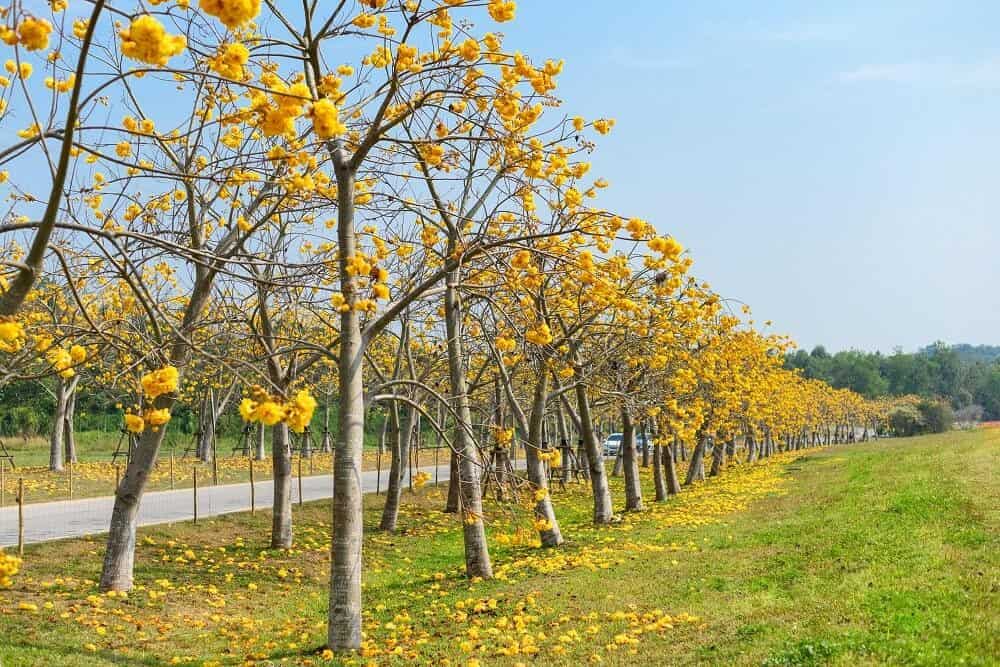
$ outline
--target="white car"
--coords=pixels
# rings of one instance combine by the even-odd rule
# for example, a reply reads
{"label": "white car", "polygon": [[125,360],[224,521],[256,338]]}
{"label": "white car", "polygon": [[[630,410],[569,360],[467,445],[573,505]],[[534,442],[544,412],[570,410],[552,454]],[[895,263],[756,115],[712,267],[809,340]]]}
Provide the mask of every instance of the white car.
{"label": "white car", "polygon": [[[623,433],[611,433],[603,443],[603,450],[604,456],[614,457],[618,455],[619,450],[623,441]],[[639,432],[634,435],[637,454],[641,454],[647,445],[645,438]]]}

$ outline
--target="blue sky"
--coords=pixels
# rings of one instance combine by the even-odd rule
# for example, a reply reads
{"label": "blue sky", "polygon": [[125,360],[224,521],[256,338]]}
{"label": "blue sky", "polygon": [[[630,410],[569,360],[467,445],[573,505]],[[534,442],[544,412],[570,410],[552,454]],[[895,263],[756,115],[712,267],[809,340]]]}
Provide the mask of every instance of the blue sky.
{"label": "blue sky", "polygon": [[594,157],[594,172],[613,183],[602,199],[607,208],[648,219],[692,249],[697,273],[722,294],[750,303],[759,322],[767,319],[807,347],[823,342],[828,348],[913,349],[935,340],[1000,344],[1000,188],[997,169],[1000,158],[1000,4],[981,2],[700,2],[522,0],[516,22],[507,27],[507,45],[539,58],[562,57],[568,61],[558,88],[568,113],[616,117],[618,124]]}

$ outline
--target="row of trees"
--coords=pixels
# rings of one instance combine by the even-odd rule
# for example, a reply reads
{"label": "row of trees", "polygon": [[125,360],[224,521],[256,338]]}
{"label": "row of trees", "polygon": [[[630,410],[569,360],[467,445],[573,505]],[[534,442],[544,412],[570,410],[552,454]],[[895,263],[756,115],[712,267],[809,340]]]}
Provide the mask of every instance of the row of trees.
{"label": "row of trees", "polygon": [[987,346],[949,345],[935,343],[915,353],[905,353],[899,350],[887,356],[877,352],[871,353],[854,350],[829,354],[821,345],[810,351],[798,350],[786,357],[786,367],[801,370],[806,377],[822,380],[836,387],[849,388],[867,397],[916,395],[927,398],[943,397],[964,419],[983,418],[1000,420],[1000,349]]}
{"label": "row of trees", "polygon": [[[228,406],[249,423],[270,426],[275,490],[271,542],[278,549],[292,546],[290,431],[302,431],[330,402],[334,476],[328,642],[337,651],[361,646],[362,448],[373,408],[384,413],[393,470],[381,528],[394,529],[407,450],[417,429],[430,427],[451,451],[449,507],[461,519],[468,576],[492,577],[484,509],[484,476],[503,498],[526,494],[541,544],[555,548],[564,540],[548,490],[548,469],[562,465],[556,439],[576,442],[593,490],[595,524],[610,523],[615,512],[595,424],[612,418],[623,427],[624,510],[643,509],[634,434],[652,437],[657,501],[679,492],[675,451],[691,448],[687,483],[722,472],[731,455],[751,460],[779,451],[870,437],[885,419],[884,405],[781,368],[789,340],[756,332],[748,309],[738,312],[691,274],[692,262],[679,243],[644,220],[608,211],[596,203],[607,180],[590,175],[589,155],[615,122],[566,114],[554,92],[563,61],[533,59],[506,47],[503,33],[476,31],[475,19],[503,25],[515,18],[516,4],[508,0],[364,0],[296,5],[242,0],[132,4],[52,2],[45,18],[16,3],[4,17],[11,57],[1,122],[19,138],[0,152],[11,206],[1,226],[4,268],[0,308],[1,376],[8,382],[55,378],[57,408],[88,387],[115,398],[139,443],[117,488],[101,575],[103,590],[128,590],[133,583],[137,513],[168,430],[185,405],[213,429]],[[503,459],[518,439],[526,452],[524,474],[507,474]]]}

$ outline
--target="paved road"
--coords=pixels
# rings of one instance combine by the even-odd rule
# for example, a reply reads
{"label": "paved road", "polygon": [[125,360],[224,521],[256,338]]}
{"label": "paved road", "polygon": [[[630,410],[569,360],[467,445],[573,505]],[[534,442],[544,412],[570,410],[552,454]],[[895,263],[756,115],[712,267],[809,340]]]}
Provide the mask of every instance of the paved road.
{"label": "paved road", "polygon": [[[25,543],[35,543],[107,532],[114,500],[108,497],[29,504],[24,507]],[[193,516],[193,491],[189,488],[172,491],[150,492],[144,495],[139,512],[139,525],[144,526],[190,520]],[[250,510],[250,483],[201,487],[198,491],[198,518]],[[333,480],[332,475],[302,477],[302,500],[307,501],[332,498]],[[0,508],[0,547],[17,545],[18,518],[17,506]],[[262,480],[254,483],[256,508],[267,510],[271,507],[273,499],[273,485],[271,480]],[[375,470],[362,473],[362,487],[365,492],[375,492],[378,474]],[[449,477],[449,465],[445,463],[438,466],[438,479],[445,482]],[[299,499],[298,478],[293,481],[293,502]],[[387,484],[387,471],[381,471],[380,488],[384,491]],[[435,466],[419,468],[430,475],[433,483]]]}

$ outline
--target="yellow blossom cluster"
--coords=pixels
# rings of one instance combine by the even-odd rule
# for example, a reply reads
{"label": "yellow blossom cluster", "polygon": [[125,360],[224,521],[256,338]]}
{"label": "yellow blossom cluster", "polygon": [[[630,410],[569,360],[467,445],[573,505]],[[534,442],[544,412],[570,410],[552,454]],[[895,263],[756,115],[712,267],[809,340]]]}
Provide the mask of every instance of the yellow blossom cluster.
{"label": "yellow blossom cluster", "polygon": [[13,577],[17,574],[20,569],[21,563],[21,559],[15,556],[6,553],[0,547],[0,589],[5,588],[9,588],[12,584]]}
{"label": "yellow blossom cluster", "polygon": [[24,328],[21,322],[11,319],[0,321],[0,351],[11,353],[20,350],[24,343],[26,338]]}
{"label": "yellow blossom cluster", "polygon": [[267,426],[273,426],[282,421],[294,431],[301,434],[311,421],[317,404],[316,400],[307,389],[302,389],[295,394],[291,400],[285,401],[270,396],[262,387],[254,386],[250,392],[250,396],[243,399],[239,406],[239,412],[244,421],[251,423],[261,423]]}
{"label": "yellow blossom cluster", "polygon": [[127,57],[152,65],[165,66],[170,58],[183,52],[186,47],[186,38],[182,35],[172,35],[167,33],[163,25],[152,15],[145,14],[134,19],[130,26],[120,31],[122,53]]}
{"label": "yellow blossom cluster", "polygon": [[199,7],[208,14],[214,16],[228,28],[233,29],[240,27],[254,20],[260,12],[261,0],[199,0]]}

